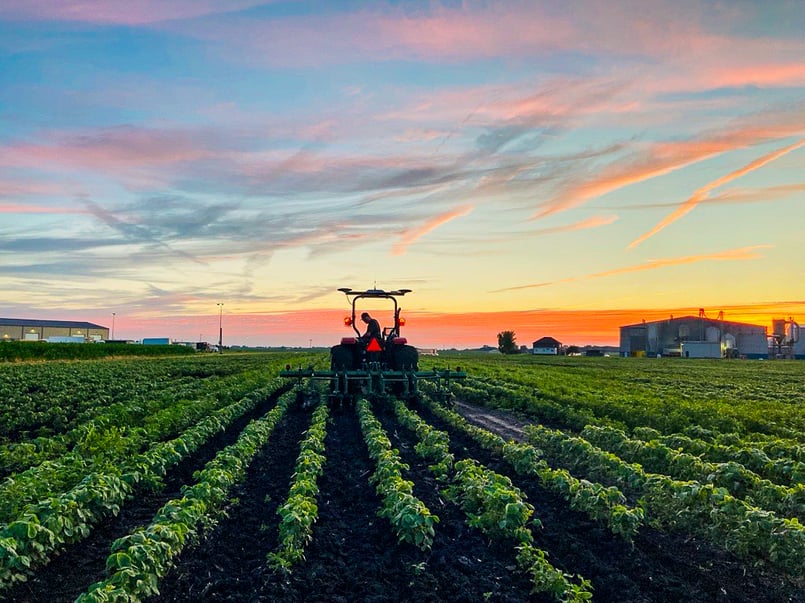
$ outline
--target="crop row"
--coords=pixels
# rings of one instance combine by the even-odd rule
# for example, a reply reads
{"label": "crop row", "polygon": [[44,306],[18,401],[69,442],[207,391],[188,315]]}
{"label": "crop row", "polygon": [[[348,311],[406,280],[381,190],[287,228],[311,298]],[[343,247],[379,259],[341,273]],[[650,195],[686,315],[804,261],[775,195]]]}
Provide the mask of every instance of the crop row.
{"label": "crop row", "polygon": [[208,358],[164,358],[141,361],[130,360],[113,362],[51,363],[17,366],[0,366],[0,443],[25,441],[61,434],[105,412],[112,406],[121,402],[128,406],[133,399],[142,407],[149,406],[149,401],[159,402],[160,393],[169,390],[170,400],[179,397],[195,397],[207,384],[206,379],[244,372],[244,364],[237,365],[232,358],[223,363],[214,363]]}
{"label": "crop row", "polygon": [[[22,470],[77,449],[86,455],[98,449],[94,444],[98,434],[116,428],[128,434],[139,427],[149,429],[154,420],[169,427],[168,415],[179,423],[202,401],[208,404],[217,399],[219,405],[237,400],[250,391],[264,386],[276,374],[253,360],[227,358],[219,366],[206,359],[161,359],[135,363],[130,361],[12,367],[0,367],[0,477]],[[183,426],[177,424],[175,434]]]}
{"label": "crop row", "polygon": [[277,513],[280,517],[278,543],[278,550],[268,554],[267,559],[270,566],[276,570],[289,571],[293,565],[303,560],[305,546],[311,541],[313,526],[318,517],[317,497],[319,493],[318,480],[322,473],[326,459],[324,455],[327,419],[330,413],[327,404],[320,404],[313,414],[311,424],[301,445],[287,500],[278,508]]}
{"label": "crop row", "polygon": [[[223,417],[232,416],[233,411],[221,409],[222,403],[229,402],[232,394],[245,395],[242,387],[232,389],[231,394],[219,397],[208,396],[199,400],[181,401],[154,414],[140,427],[103,426],[95,420],[81,427],[82,436],[73,450],[57,459],[46,461],[21,473],[10,476],[0,483],[0,521],[8,522],[14,519],[25,505],[56,495],[73,487],[87,474],[114,472],[143,449],[183,431],[206,417],[221,412]],[[233,408],[240,409],[243,405],[236,402]],[[253,396],[246,395],[247,399],[258,400]],[[278,387],[280,383],[275,383],[271,389]]]}
{"label": "crop row", "polygon": [[743,437],[756,433],[802,442],[805,420],[801,413],[791,412],[791,401],[801,400],[804,394],[805,366],[795,363],[784,366],[773,363],[685,362],[671,359],[569,358],[547,358],[524,355],[503,357],[461,358],[462,366],[472,375],[492,384],[503,382],[529,388],[540,401],[566,407],[574,412],[607,420],[628,431],[646,425],[664,433],[683,433],[694,426],[718,433],[736,433]]}
{"label": "crop row", "polygon": [[598,449],[586,440],[538,425],[529,425],[525,429],[529,441],[544,451],[552,460],[592,479],[613,482],[639,497],[648,521],[656,527],[677,529],[699,534],[747,559],[762,559],[793,576],[805,569],[805,529],[798,521],[779,517],[772,512],[759,509],[729,494],[726,489],[694,481],[679,481],[665,475],[646,473],[639,464],[629,464],[614,454]]}
{"label": "crop row", "polygon": [[514,486],[508,477],[495,473],[471,459],[447,463],[439,460],[439,453],[451,461],[455,458],[449,450],[449,437],[447,433],[434,428],[398,402],[395,406],[395,413],[402,425],[414,433],[419,441],[414,448],[419,456],[428,461],[438,461],[429,467],[439,481],[448,481],[448,486],[441,491],[450,500],[461,507],[467,517],[467,523],[492,538],[515,542],[517,553],[516,559],[520,569],[530,577],[533,591],[552,595],[560,601],[585,601],[592,597],[592,585],[581,577],[577,583],[570,582],[572,577],[557,569],[548,561],[546,553],[533,545],[533,536],[528,528],[529,524],[542,525],[538,519],[531,520],[535,508],[525,501],[519,489]]}
{"label": "crop row", "polygon": [[0,590],[17,581],[25,580],[31,569],[47,562],[54,553],[70,543],[78,542],[88,535],[93,525],[102,519],[117,514],[124,501],[141,485],[155,486],[171,467],[200,448],[207,440],[282,387],[278,380],[274,386],[256,392],[206,418],[180,436],[170,441],[157,444],[146,452],[133,458],[121,467],[85,476],[78,485],[66,492],[25,506],[17,518],[0,528]]}
{"label": "crop row", "polygon": [[[800,454],[800,446],[775,438],[762,444],[775,458],[758,448],[758,444],[741,443],[728,446],[711,443],[680,434],[662,436],[659,431],[650,427],[634,427],[634,433],[638,439],[658,440],[673,448],[691,446],[691,454],[712,456],[715,462],[733,461],[753,467],[761,474],[793,485],[805,479],[805,463],[795,460]],[[576,409],[540,399],[539,395],[528,391],[523,387],[507,383],[489,384],[472,378],[469,385],[457,385],[456,389],[464,399],[488,406],[498,406],[523,412],[544,422],[561,425],[574,431],[580,431],[587,425],[625,429],[625,424],[613,420],[606,414],[600,417],[585,413]],[[695,433],[702,431],[692,426],[687,430]],[[600,410],[604,412],[608,406],[602,405]]]}
{"label": "crop row", "polygon": [[566,499],[572,509],[585,513],[592,519],[605,525],[615,534],[630,542],[643,523],[644,513],[641,507],[626,507],[626,498],[616,486],[607,486],[576,478],[568,470],[551,468],[543,458],[540,450],[526,443],[507,441],[500,436],[470,423],[462,416],[435,403],[431,403],[430,408],[440,418],[454,427],[463,431],[483,447],[499,455],[509,463],[517,473],[536,477],[544,488],[558,494]]}
{"label": "crop row", "polygon": [[403,478],[402,473],[410,468],[400,460],[398,452],[391,447],[391,443],[381,425],[372,412],[370,403],[363,398],[357,402],[356,408],[362,433],[370,455],[376,467],[370,480],[375,486],[376,491],[382,500],[382,505],[377,514],[389,520],[400,542],[406,542],[426,551],[431,547],[435,533],[434,525],[438,520],[421,500],[413,495],[413,483]]}
{"label": "crop row", "polygon": [[787,517],[805,518],[805,485],[799,483],[794,487],[784,487],[762,478],[738,462],[731,460],[719,463],[704,461],[697,456],[677,450],[655,440],[647,442],[630,438],[622,431],[612,428],[588,426],[581,432],[581,436],[594,445],[614,453],[627,461],[641,464],[647,472],[666,474],[680,480],[696,480],[702,483],[723,487],[734,496],[761,508],[770,510]]}
{"label": "crop row", "polygon": [[294,399],[293,393],[286,393],[266,416],[247,425],[236,442],[220,451],[196,476],[196,484],[182,487],[182,497],[168,502],[158,511],[150,525],[114,542],[106,566],[110,576],[94,584],[77,599],[77,603],[128,602],[159,594],[158,583],[171,567],[187,543],[196,540],[203,531],[208,530],[214,525],[227,503],[232,489],[243,480],[251,461],[266,444],[277,425]]}
{"label": "crop row", "polygon": [[[799,460],[805,447],[790,444],[778,439],[762,442],[745,443],[736,438],[735,443],[727,444],[692,437],[682,434],[664,435],[652,428],[634,428],[633,437],[648,442],[656,442],[674,449],[681,449],[688,453],[701,457],[712,462],[725,462],[734,461],[743,465],[748,469],[772,481],[786,485],[805,483],[805,462]],[[718,439],[725,440],[724,434]]]}

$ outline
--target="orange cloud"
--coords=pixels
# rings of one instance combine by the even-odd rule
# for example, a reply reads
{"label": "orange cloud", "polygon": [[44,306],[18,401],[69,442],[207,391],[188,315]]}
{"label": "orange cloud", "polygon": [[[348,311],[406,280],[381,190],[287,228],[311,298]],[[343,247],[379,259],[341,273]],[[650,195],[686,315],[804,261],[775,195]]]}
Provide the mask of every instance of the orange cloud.
{"label": "orange cloud", "polygon": [[758,169],[799,148],[805,146],[805,138],[797,142],[759,158],[743,167],[713,181],[695,191],[691,197],[649,231],[636,239],[627,246],[630,250],[659,232],[694,209],[698,204],[708,197],[710,192],[716,188]]}
{"label": "orange cloud", "polygon": [[437,228],[455,219],[470,214],[474,206],[466,205],[438,215],[431,218],[421,225],[403,232],[399,242],[392,247],[392,255],[404,255],[409,246],[425,235],[431,232]]}
{"label": "orange cloud", "polygon": [[532,234],[550,234],[575,231],[601,227],[611,224],[618,220],[618,216],[613,215],[609,216],[594,216],[584,220],[567,225],[537,230]]}
{"label": "orange cloud", "polygon": [[489,291],[493,293],[543,287],[557,284],[618,275],[623,274],[657,269],[670,266],[690,264],[705,261],[727,261],[756,259],[762,257],[756,250],[773,247],[770,245],[756,245],[716,253],[650,260],[644,263],[591,274],[579,277],[572,277],[558,280],[511,287]]}
{"label": "orange cloud", "polygon": [[606,167],[598,174],[590,179],[569,185],[532,215],[531,219],[539,219],[580,206],[591,200],[630,185],[668,174],[685,167],[726,152],[801,133],[803,125],[800,120],[792,120],[789,115],[756,116],[755,121],[741,124],[732,131],[719,133],[697,140],[677,142],[662,142],[640,145],[635,151],[636,161],[618,161]]}

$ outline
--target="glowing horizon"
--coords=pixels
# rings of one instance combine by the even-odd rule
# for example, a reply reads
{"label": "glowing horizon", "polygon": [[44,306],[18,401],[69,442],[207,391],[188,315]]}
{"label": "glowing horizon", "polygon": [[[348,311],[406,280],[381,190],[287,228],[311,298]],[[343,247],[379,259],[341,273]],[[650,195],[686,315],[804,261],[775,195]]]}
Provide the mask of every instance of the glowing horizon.
{"label": "glowing horizon", "polygon": [[805,319],[805,263],[802,246],[805,217],[805,71],[805,14],[797,4],[750,1],[738,3],[588,0],[583,11],[547,0],[470,2],[408,0],[346,3],[263,0],[202,1],[96,0],[81,2],[8,0],[0,4],[0,274],[3,317],[84,320],[110,326],[113,312],[119,338],[217,339],[217,304],[224,303],[225,344],[300,345],[338,341],[344,302],[338,287],[412,288],[404,302],[412,343],[422,347],[473,347],[495,343],[499,330],[515,330],[521,344],[549,335],[573,345],[617,343],[619,325],[702,309],[769,328],[773,318]]}

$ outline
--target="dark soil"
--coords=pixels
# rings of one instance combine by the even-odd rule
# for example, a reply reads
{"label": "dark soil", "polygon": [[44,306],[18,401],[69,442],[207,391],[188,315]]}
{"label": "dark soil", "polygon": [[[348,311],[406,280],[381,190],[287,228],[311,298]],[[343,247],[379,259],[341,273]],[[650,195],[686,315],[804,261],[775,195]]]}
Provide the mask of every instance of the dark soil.
{"label": "dark soil", "polygon": [[[467,526],[463,512],[445,499],[426,464],[415,453],[412,435],[376,404],[377,414],[410,469],[404,477],[414,482],[414,492],[440,519],[432,549],[427,553],[398,541],[389,523],[375,514],[381,503],[369,481],[373,468],[353,409],[334,410],[327,431],[324,473],[320,479],[319,516],[304,562],[287,575],[274,573],[266,564],[266,554],[276,549],[278,517],[275,510],[286,498],[300,442],[310,419],[310,411],[293,409],[275,431],[266,447],[256,456],[225,517],[199,544],[184,551],[172,572],[161,581],[158,601],[263,601],[294,602],[481,601],[518,602],[551,600],[530,594],[530,581],[517,570],[512,543],[490,543],[480,532]],[[592,580],[595,601],[805,602],[805,595],[792,580],[746,565],[717,547],[686,536],[643,528],[632,546],[568,506],[567,502],[542,488],[535,480],[515,475],[509,466],[423,410],[422,417],[451,435],[451,448],[458,458],[473,457],[497,472],[509,475],[534,506],[543,528],[534,530],[535,544],[549,553],[549,560],[559,569]],[[99,528],[91,538],[60,556],[29,583],[11,592],[14,601],[68,601],[101,577],[112,540],[151,520],[152,514],[218,450],[236,436],[242,424],[171,474],[164,494],[129,502],[120,517]],[[502,411],[490,411],[462,404],[457,407],[463,414],[508,437],[516,436],[524,423]]]}
{"label": "dark soil", "polygon": [[[451,448],[458,458],[472,457],[498,472],[508,476],[526,495],[529,502],[535,506],[535,516],[541,520],[544,528],[535,534],[535,544],[550,553],[550,561],[565,572],[582,575],[593,583],[595,601],[639,601],[784,602],[805,601],[805,595],[800,584],[758,567],[749,566],[726,551],[687,534],[669,534],[644,526],[631,546],[582,514],[572,510],[562,498],[542,488],[537,480],[517,475],[509,465],[478,446],[471,438],[452,428],[424,409],[422,416],[435,427],[448,431],[451,439]],[[460,401],[455,408],[470,421],[508,438],[522,439],[523,420],[501,410],[488,410]]]}
{"label": "dark soil", "polygon": [[233,423],[226,430],[215,435],[194,454],[180,462],[164,479],[164,488],[158,492],[140,492],[132,499],[126,502],[117,516],[109,518],[94,528],[88,538],[69,546],[28,580],[5,592],[0,592],[0,600],[20,602],[40,602],[55,603],[72,601],[92,584],[105,578],[105,565],[112,543],[140,526],[149,524],[158,510],[168,501],[180,496],[180,490],[183,485],[193,483],[193,473],[201,469],[223,448],[235,442],[243,429],[250,421],[264,414],[274,407],[281,392],[279,392]]}

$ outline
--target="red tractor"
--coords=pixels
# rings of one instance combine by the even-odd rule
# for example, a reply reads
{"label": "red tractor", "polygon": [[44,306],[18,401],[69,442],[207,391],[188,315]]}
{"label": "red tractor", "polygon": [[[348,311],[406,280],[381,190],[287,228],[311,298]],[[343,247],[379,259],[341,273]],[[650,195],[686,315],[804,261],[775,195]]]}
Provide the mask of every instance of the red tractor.
{"label": "red tractor", "polygon": [[[292,370],[288,367],[280,373],[282,377],[310,378],[330,381],[329,400],[334,406],[353,402],[359,395],[372,396],[391,394],[408,401],[415,401],[419,399],[418,379],[436,380],[439,393],[449,399],[449,392],[441,386],[449,384],[449,379],[460,379],[467,376],[460,369],[418,371],[418,352],[401,334],[401,328],[406,322],[400,315],[401,309],[398,304],[397,298],[411,292],[410,288],[387,291],[375,288],[357,292],[350,288],[340,288],[350,301],[351,315],[344,318],[344,324],[353,329],[355,336],[345,337],[330,350],[330,371],[317,371],[311,368]],[[393,324],[363,337],[357,326],[358,301],[368,299],[381,299],[390,300],[393,307]]]}
{"label": "red tractor", "polygon": [[[379,289],[371,289],[364,291],[354,291],[348,288],[339,288],[351,301],[351,316],[344,318],[345,326],[351,326],[357,336],[342,338],[341,343],[331,348],[331,371],[369,369],[375,364],[384,369],[416,371],[418,367],[418,353],[416,348],[407,344],[407,339],[401,336],[401,327],[405,325],[405,320],[400,318],[401,309],[398,305],[397,296],[402,296],[412,291],[406,288],[387,292]],[[362,337],[356,323],[357,302],[364,299],[388,299],[393,303],[393,325],[385,327],[379,336]]]}

